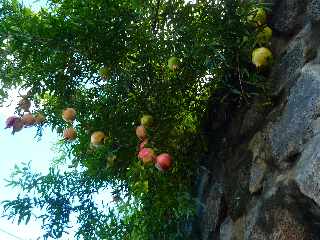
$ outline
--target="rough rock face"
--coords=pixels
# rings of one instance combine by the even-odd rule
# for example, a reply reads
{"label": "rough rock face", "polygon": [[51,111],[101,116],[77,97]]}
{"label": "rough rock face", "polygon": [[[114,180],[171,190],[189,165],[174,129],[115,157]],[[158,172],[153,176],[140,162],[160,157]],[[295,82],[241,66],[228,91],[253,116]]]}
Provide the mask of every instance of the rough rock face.
{"label": "rough rock face", "polygon": [[[192,239],[209,240],[320,240],[320,53],[320,0],[272,0],[272,13],[269,18],[269,24],[273,29],[275,33],[272,46],[276,61],[268,80],[272,83],[274,104],[268,109],[259,109],[259,100],[248,109],[242,109],[232,115],[217,126],[212,126],[211,130],[218,136],[218,129],[223,128],[220,141],[214,138],[211,146],[212,154],[203,167],[205,174],[200,174],[198,182],[202,182],[198,195],[199,204]],[[223,112],[223,116],[228,115]]]}

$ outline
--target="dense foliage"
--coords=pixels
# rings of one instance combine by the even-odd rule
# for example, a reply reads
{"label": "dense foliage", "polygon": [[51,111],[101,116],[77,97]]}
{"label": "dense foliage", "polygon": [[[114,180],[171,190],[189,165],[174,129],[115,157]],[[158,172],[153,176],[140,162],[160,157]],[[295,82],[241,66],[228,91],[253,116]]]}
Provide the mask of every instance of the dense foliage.
{"label": "dense foliage", "polygon": [[[206,140],[201,133],[201,123],[212,101],[224,101],[243,102],[260,89],[261,84],[250,62],[251,51],[254,46],[254,27],[246,21],[253,4],[248,1],[232,0],[218,1],[200,0],[195,4],[187,3],[183,0],[156,0],[150,1],[124,0],[52,0],[48,2],[48,8],[35,12],[19,4],[17,0],[2,0],[0,12],[0,39],[1,45],[0,58],[1,100],[5,101],[9,89],[14,87],[28,92],[26,97],[36,105],[34,113],[40,112],[46,116],[47,122],[40,126],[37,133],[41,136],[41,128],[49,126],[60,133],[69,126],[61,117],[62,109],[73,107],[77,113],[74,125],[77,131],[77,140],[61,143],[61,149],[71,168],[60,170],[52,168],[46,177],[31,171],[29,164],[16,168],[9,185],[22,189],[16,200],[5,202],[6,215],[11,218],[18,217],[18,221],[28,221],[32,215],[42,220],[46,238],[59,238],[68,229],[70,217],[76,215],[79,227],[76,237],[87,239],[129,239],[133,240],[168,239],[186,239],[186,225],[193,215],[192,189],[199,156],[206,152]],[[135,127],[140,124],[142,114],[151,114],[155,122],[148,129],[148,146],[153,148],[157,154],[167,152],[173,156],[174,164],[170,171],[160,172],[151,165],[144,166],[137,156],[139,141],[135,134]],[[93,196],[110,187],[116,200],[111,204],[106,202],[103,207],[97,206]],[[90,133],[100,130],[109,136],[101,148],[90,148]],[[168,59],[173,56],[179,58],[178,68],[174,70],[168,68]],[[103,78],[98,71],[104,67]]]}

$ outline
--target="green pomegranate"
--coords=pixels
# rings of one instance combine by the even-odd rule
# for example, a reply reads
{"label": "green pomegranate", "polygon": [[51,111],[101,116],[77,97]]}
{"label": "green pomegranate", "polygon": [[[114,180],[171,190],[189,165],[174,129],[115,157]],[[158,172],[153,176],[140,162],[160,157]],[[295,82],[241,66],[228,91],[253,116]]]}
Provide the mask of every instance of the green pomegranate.
{"label": "green pomegranate", "polygon": [[99,71],[100,76],[104,79],[106,79],[110,77],[111,68],[109,67],[101,67]]}
{"label": "green pomegranate", "polygon": [[261,45],[264,45],[268,43],[272,37],[272,29],[270,27],[266,26],[267,27],[263,27],[258,33],[256,37],[257,43]]}
{"label": "green pomegranate", "polygon": [[256,24],[257,26],[261,26],[265,24],[267,20],[267,15],[264,9],[262,8],[255,8],[247,18],[248,22]]}
{"label": "green pomegranate", "polygon": [[169,69],[173,71],[177,69],[178,67],[179,61],[177,57],[170,57],[168,61],[168,65]]}
{"label": "green pomegranate", "polygon": [[141,124],[142,125],[146,127],[148,127],[152,125],[153,121],[153,117],[150,115],[143,115],[141,119],[140,118]]}
{"label": "green pomegranate", "polygon": [[268,48],[262,47],[254,50],[252,54],[252,63],[258,68],[264,67],[268,66],[271,62],[273,57],[272,54],[272,53]]}

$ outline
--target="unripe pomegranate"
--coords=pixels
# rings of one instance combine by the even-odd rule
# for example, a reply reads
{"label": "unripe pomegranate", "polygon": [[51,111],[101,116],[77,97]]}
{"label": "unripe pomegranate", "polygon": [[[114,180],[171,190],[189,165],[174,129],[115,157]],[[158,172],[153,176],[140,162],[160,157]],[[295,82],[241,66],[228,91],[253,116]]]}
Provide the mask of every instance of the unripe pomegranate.
{"label": "unripe pomegranate", "polygon": [[72,122],[74,121],[76,117],[76,113],[75,109],[71,108],[66,108],[65,110],[64,108],[62,115],[63,119],[67,122]]}
{"label": "unripe pomegranate", "polygon": [[262,47],[254,50],[252,54],[252,62],[257,68],[264,67],[268,66],[271,62],[273,57],[271,52],[268,48]]}
{"label": "unripe pomegranate", "polygon": [[104,140],[106,137],[106,135],[101,131],[97,131],[93,133],[92,132],[91,139],[91,144],[94,146],[98,146],[103,144]]}
{"label": "unripe pomegranate", "polygon": [[178,67],[179,61],[177,57],[170,57],[168,61],[168,65],[169,69],[173,71],[177,69]]}
{"label": "unripe pomegranate", "polygon": [[30,113],[27,113],[22,116],[22,120],[25,126],[28,127],[34,125],[35,121],[35,120],[34,116]]}
{"label": "unripe pomegranate", "polygon": [[143,150],[141,149],[145,148],[145,145],[148,144],[148,139],[145,139],[144,141],[140,143],[139,148],[139,150]]}
{"label": "unripe pomegranate", "polygon": [[160,171],[164,171],[169,170],[172,165],[172,157],[167,153],[163,153],[159,155],[156,158],[156,162],[155,167],[159,169]]}
{"label": "unripe pomegranate", "polygon": [[68,128],[64,130],[63,135],[65,140],[72,140],[76,139],[77,135],[77,133],[75,129],[73,128]]}
{"label": "unripe pomegranate", "polygon": [[272,37],[272,29],[270,27],[266,26],[262,28],[258,33],[256,37],[257,43],[261,45],[266,44],[269,42]]}
{"label": "unripe pomegranate", "polygon": [[141,121],[141,125],[146,126],[144,127],[148,127],[152,125],[153,121],[153,117],[150,115],[143,115],[140,121]]}
{"label": "unripe pomegranate", "polygon": [[141,140],[145,140],[147,137],[147,132],[144,126],[142,125],[138,126],[136,129],[136,133],[137,137]]}
{"label": "unripe pomegranate", "polygon": [[99,73],[101,77],[101,78],[106,79],[108,79],[110,75],[111,69],[111,67],[102,67],[99,69]]}
{"label": "unripe pomegranate", "polygon": [[253,23],[259,26],[264,25],[266,23],[267,19],[267,15],[264,9],[262,8],[255,8],[248,17],[247,19],[249,23],[250,22]]}
{"label": "unripe pomegranate", "polygon": [[142,160],[144,164],[147,164],[153,162],[155,158],[155,154],[153,149],[149,148],[145,148],[141,149],[138,155],[138,157]]}
{"label": "unripe pomegranate", "polygon": [[31,102],[26,98],[23,98],[19,101],[18,106],[18,107],[24,111],[25,112],[29,112],[30,106],[31,106]]}
{"label": "unripe pomegranate", "polygon": [[36,114],[34,118],[35,118],[35,122],[36,124],[40,124],[46,121],[46,119],[44,115],[40,113],[39,113],[37,114]]}

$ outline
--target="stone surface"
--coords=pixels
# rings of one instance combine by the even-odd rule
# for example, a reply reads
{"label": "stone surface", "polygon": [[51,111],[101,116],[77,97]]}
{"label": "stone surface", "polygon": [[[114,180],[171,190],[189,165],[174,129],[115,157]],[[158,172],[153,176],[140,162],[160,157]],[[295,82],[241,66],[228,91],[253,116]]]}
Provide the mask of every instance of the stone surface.
{"label": "stone surface", "polygon": [[316,22],[320,21],[320,1],[318,0],[311,0],[311,1],[308,6],[307,10],[307,14],[309,18],[312,22]]}
{"label": "stone surface", "polygon": [[259,161],[257,162],[253,162],[251,167],[250,174],[249,190],[251,194],[259,192],[262,188],[263,180],[267,169],[267,165],[263,161]]}
{"label": "stone surface", "polygon": [[304,22],[304,17],[303,13],[306,8],[306,1],[300,0],[277,0],[276,2],[275,0],[272,9],[272,16],[271,25],[274,30],[277,31],[282,34],[287,35],[291,35],[301,28]]}
{"label": "stone surface", "polygon": [[317,111],[318,102],[320,101],[320,65],[306,65],[303,69],[300,78],[291,89],[287,101],[288,101],[286,106],[277,122],[269,124],[267,131],[269,132],[271,146],[273,154],[278,160],[276,163],[279,168],[287,168],[294,156],[298,156],[302,150],[305,142],[312,137],[313,132],[312,129],[312,125],[313,117]]}
{"label": "stone surface", "polygon": [[247,203],[250,199],[249,186],[250,173],[249,170],[251,165],[252,157],[252,153],[247,149],[247,145],[242,145],[237,147],[233,152],[231,152],[225,164],[226,166],[224,180],[224,187],[225,197],[228,207],[229,214],[233,220],[237,219],[245,212]]}
{"label": "stone surface", "polygon": [[297,195],[290,194],[291,191],[295,192],[294,187],[286,186],[284,187],[280,187],[266,198],[258,201],[253,208],[251,208],[246,218],[246,222],[245,240],[308,240],[317,239],[315,233],[312,229],[312,224],[308,221],[311,221],[303,213],[308,210],[303,208],[297,199]]}
{"label": "stone surface", "polygon": [[273,103],[271,107],[261,112],[257,111],[258,100],[249,108],[229,109],[230,106],[224,106],[219,122],[209,135],[214,137],[211,142],[211,157],[207,166],[215,180],[211,179],[207,181],[206,186],[200,189],[205,197],[203,203],[203,213],[199,222],[201,229],[200,234],[191,239],[210,240],[320,240],[320,53],[320,0],[266,0],[273,3],[272,7],[273,13],[269,15],[269,22],[274,31],[273,44],[272,48],[275,58],[275,62],[268,80],[272,86],[271,98]]}
{"label": "stone surface", "polygon": [[223,194],[222,189],[223,189],[221,185],[219,184],[214,184],[211,188],[205,204],[206,208],[205,208],[203,216],[200,227],[201,230],[202,240],[211,240],[214,236],[217,229],[219,219],[222,206],[222,196]]}
{"label": "stone surface", "polygon": [[259,132],[254,136],[249,144],[249,148],[252,152],[252,163],[250,171],[249,189],[250,193],[255,193],[261,190],[265,174],[267,170],[267,166],[266,162],[270,161],[271,157],[271,150],[269,146],[266,142],[264,137],[261,132]]}
{"label": "stone surface", "polygon": [[290,88],[298,78],[300,74],[300,71],[304,64],[303,52],[304,46],[304,40],[303,38],[309,30],[311,26],[306,26],[301,32],[300,34],[295,37],[293,41],[289,44],[283,54],[279,58],[278,63],[274,67],[271,75],[271,79],[273,83],[273,95],[277,95],[285,88]]}
{"label": "stone surface", "polygon": [[295,179],[299,186],[302,193],[312,199],[320,206],[320,149],[319,145],[320,141],[320,135],[317,135],[309,142],[307,146],[304,150],[298,163],[295,168]]}
{"label": "stone surface", "polygon": [[208,186],[210,179],[210,172],[206,167],[202,166],[199,169],[198,177],[197,182],[197,209],[196,207],[197,216],[201,216],[203,213],[205,205],[204,202],[205,191]]}
{"label": "stone surface", "polygon": [[229,217],[225,219],[225,221],[221,224],[220,231],[220,236],[219,240],[232,240],[234,234],[233,225],[234,225],[232,219]]}

